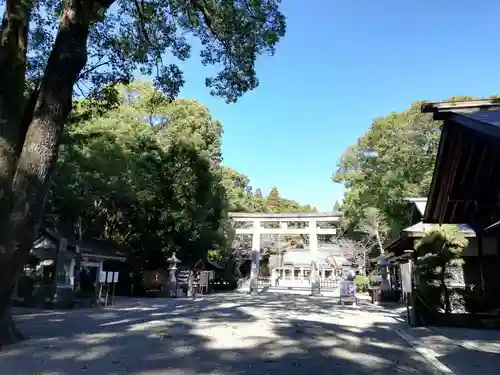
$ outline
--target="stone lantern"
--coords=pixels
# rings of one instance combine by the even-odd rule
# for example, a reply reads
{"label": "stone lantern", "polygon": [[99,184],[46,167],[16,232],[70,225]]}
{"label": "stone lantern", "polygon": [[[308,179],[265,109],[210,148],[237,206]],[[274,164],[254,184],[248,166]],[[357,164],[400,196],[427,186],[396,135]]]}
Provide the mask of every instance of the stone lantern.
{"label": "stone lantern", "polygon": [[381,281],[380,288],[382,292],[389,292],[391,288],[388,277],[388,267],[390,263],[387,259],[382,253],[379,258],[378,265],[381,277]]}
{"label": "stone lantern", "polygon": [[170,258],[167,259],[167,263],[169,264],[168,272],[169,270],[169,276],[167,285],[168,287],[168,295],[171,297],[176,297],[177,293],[177,277],[176,279],[177,264],[181,263],[181,262],[176,256],[175,251]]}
{"label": "stone lantern", "polygon": [[354,281],[356,277],[356,271],[352,269],[349,269],[346,273],[346,280],[349,281]]}

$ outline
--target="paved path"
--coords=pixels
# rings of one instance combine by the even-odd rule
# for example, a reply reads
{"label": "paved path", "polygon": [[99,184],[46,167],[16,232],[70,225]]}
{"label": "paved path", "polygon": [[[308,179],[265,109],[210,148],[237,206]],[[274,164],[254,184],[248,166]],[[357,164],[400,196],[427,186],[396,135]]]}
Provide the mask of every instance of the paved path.
{"label": "paved path", "polygon": [[0,373],[12,375],[68,375],[87,374],[110,375],[126,374],[159,375],[220,374],[237,375],[295,375],[416,374],[434,375],[442,374],[399,336],[394,329],[394,320],[367,306],[355,308],[341,306],[326,298],[266,294],[256,297],[231,294],[204,297],[197,300],[169,299],[132,300],[115,308],[99,310],[75,310],[68,312],[50,312],[30,313],[16,317],[22,330],[33,338],[0,352]]}
{"label": "paved path", "polygon": [[500,375],[500,332],[496,331],[465,329],[457,328],[418,327],[420,328],[406,328],[405,331],[411,334],[414,340],[418,340],[418,345],[427,349],[427,351],[431,351],[435,358],[452,370],[458,375]]}

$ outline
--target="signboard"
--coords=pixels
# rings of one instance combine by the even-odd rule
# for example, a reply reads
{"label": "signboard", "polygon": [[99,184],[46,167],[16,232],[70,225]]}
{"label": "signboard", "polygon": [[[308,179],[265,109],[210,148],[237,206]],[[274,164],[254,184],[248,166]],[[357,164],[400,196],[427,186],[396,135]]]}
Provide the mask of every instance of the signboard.
{"label": "signboard", "polygon": [[200,285],[204,287],[208,286],[209,278],[209,271],[202,271],[200,274]]}
{"label": "signboard", "polygon": [[356,302],[356,286],[355,281],[341,280],[339,286],[340,296],[340,300],[343,301],[351,301]]}
{"label": "signboard", "polygon": [[118,281],[119,276],[119,272],[113,272],[105,271],[101,271],[99,274],[99,282],[102,283],[117,283]]}
{"label": "signboard", "polygon": [[106,281],[106,272],[104,271],[100,271],[99,276],[99,282],[101,283],[105,283]]}

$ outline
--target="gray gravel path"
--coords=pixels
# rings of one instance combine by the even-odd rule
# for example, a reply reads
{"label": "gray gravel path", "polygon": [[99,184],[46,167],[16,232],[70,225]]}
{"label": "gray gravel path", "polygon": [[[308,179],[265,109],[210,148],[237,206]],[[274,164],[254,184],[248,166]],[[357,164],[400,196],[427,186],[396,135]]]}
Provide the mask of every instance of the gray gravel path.
{"label": "gray gravel path", "polygon": [[440,373],[395,333],[393,320],[366,305],[355,308],[339,305],[330,298],[315,298],[304,296],[266,294],[255,297],[231,294],[202,297],[196,300],[186,299],[151,299],[123,301],[117,307],[99,310],[75,310],[67,312],[29,312],[17,317],[20,327],[31,339],[0,352],[0,374],[17,375],[87,374],[106,375],[133,374],[137,375],[218,374],[292,375],[417,374],[435,375]]}

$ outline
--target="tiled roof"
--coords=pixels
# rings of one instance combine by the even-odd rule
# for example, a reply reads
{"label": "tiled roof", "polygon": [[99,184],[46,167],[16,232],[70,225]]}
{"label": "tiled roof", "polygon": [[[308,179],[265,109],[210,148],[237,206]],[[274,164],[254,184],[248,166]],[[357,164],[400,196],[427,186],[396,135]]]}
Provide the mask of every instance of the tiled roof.
{"label": "tiled roof", "polygon": [[[336,263],[337,266],[341,266],[347,262],[343,249],[337,247],[333,247],[329,249],[318,249],[317,254],[317,258],[316,260],[319,265],[327,264]],[[283,264],[288,264],[298,266],[309,266],[313,259],[313,253],[308,249],[297,249],[293,250],[288,250],[283,256]]]}
{"label": "tiled roof", "polygon": [[[421,234],[423,233],[430,228],[436,224],[433,224],[420,222],[418,223],[413,225],[403,230],[403,232],[405,232],[409,234]],[[471,227],[466,224],[457,224],[461,232],[470,237],[475,237],[475,232],[473,231]]]}

